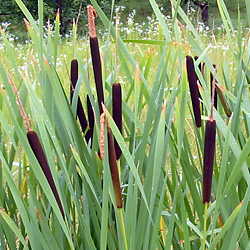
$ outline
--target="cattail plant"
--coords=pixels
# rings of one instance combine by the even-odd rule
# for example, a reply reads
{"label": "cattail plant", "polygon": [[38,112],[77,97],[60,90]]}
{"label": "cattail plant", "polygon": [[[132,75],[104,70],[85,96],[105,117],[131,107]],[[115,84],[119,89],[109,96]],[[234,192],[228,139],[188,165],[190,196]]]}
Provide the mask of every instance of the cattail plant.
{"label": "cattail plant", "polygon": [[[118,83],[114,83],[112,87],[112,98],[113,114],[113,118],[120,132],[122,133],[122,92],[121,85]],[[119,160],[120,158],[122,153],[120,148],[116,140],[115,138],[114,143],[116,155],[116,159]]]}
{"label": "cattail plant", "polygon": [[213,169],[214,159],[215,147],[216,127],[216,122],[213,117],[210,116],[206,123],[205,134],[204,154],[203,165],[203,203],[205,204],[210,202],[211,191],[212,179]]}
{"label": "cattail plant", "polygon": [[191,96],[192,103],[193,109],[196,125],[197,127],[201,127],[201,117],[200,106],[199,95],[199,91],[197,83],[198,79],[195,71],[194,66],[193,58],[190,56],[186,56],[186,66],[188,78],[189,85]]}
{"label": "cattail plant", "polygon": [[[115,149],[114,140],[109,123],[108,117],[103,113],[100,120],[101,124],[102,131],[100,132],[101,134],[101,152],[102,160],[104,157],[104,147],[105,143],[104,128],[103,124],[105,123],[107,126],[108,152],[109,158],[109,162],[111,174],[113,185],[115,196],[117,208],[122,208],[123,204],[121,192],[120,180],[118,170],[117,162],[117,158]],[[104,104],[103,106],[103,110],[105,110]]]}
{"label": "cattail plant", "polygon": [[216,128],[216,122],[214,118],[213,117],[214,99],[215,93],[215,81],[213,81],[212,88],[211,109],[211,113],[209,118],[206,123],[205,132],[204,152],[203,165],[203,203],[206,204],[210,202],[211,190],[212,181],[213,169],[214,160],[215,148]]}
{"label": "cattail plant", "polygon": [[30,129],[27,133],[27,137],[31,148],[39,163],[50,186],[58,205],[64,219],[65,219],[64,211],[62,205],[61,201],[58,194],[53,178],[51,172],[49,165],[44,152],[38,136],[36,132]]}
{"label": "cattail plant", "polygon": [[[85,136],[87,143],[90,139],[90,132],[88,128],[88,123],[86,117],[80,97],[78,97],[77,104],[77,116],[81,125],[81,126],[83,133],[86,133]],[[70,101],[72,105],[72,103],[74,92],[78,78],[78,61],[75,59],[74,58],[71,62],[71,76],[70,95]]]}
{"label": "cattail plant", "polygon": [[104,104],[103,84],[102,79],[102,72],[100,55],[99,48],[95,25],[95,19],[97,16],[97,14],[93,6],[89,5],[88,4],[87,8],[90,37],[90,45],[92,60],[93,69],[97,92],[100,114],[103,112],[102,105],[103,102]]}
{"label": "cattail plant", "polygon": [[41,144],[39,138],[37,134],[34,130],[32,130],[29,123],[28,118],[23,107],[22,103],[15,85],[10,75],[8,74],[9,83],[10,83],[13,88],[15,96],[16,96],[18,105],[20,109],[21,114],[24,120],[25,126],[27,130],[27,136],[29,143],[30,146],[36,158],[39,163],[46,178],[50,186],[55,198],[60,210],[63,217],[65,220],[65,216],[62,204],[54,181],[52,175],[48,162]]}

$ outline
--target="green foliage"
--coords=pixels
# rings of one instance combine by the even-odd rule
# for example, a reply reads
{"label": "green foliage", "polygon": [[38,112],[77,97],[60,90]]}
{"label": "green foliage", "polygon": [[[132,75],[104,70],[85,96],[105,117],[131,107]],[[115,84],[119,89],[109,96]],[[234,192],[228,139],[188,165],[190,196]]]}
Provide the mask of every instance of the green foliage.
{"label": "green foliage", "polygon": [[[85,8],[91,2],[87,1],[83,2],[79,0],[62,0],[61,28],[61,34],[68,34],[72,29],[73,19],[78,20],[79,26],[79,33],[84,34],[86,31],[86,26],[87,18]],[[0,23],[4,22],[12,24],[8,28],[9,32],[22,36],[21,32],[24,33],[26,28],[23,21],[24,15],[14,0],[2,0],[0,8]],[[44,0],[43,3],[44,25],[46,26],[46,22],[49,20],[53,23],[58,9],[58,5],[56,0],[52,1],[48,0]],[[38,0],[24,0],[23,2],[36,21],[38,18]],[[102,7],[106,14],[110,14],[111,9],[111,5],[110,1],[100,0],[99,3]]]}
{"label": "green foliage", "polygon": [[[171,18],[165,20],[155,0],[148,0],[158,22],[152,22],[154,32],[146,39],[128,33],[125,41],[95,0],[90,0],[107,31],[100,40],[105,109],[112,133],[121,148],[122,155],[118,163],[124,208],[117,209],[110,170],[108,144],[104,144],[104,159],[99,158],[101,128],[88,42],[77,38],[76,26],[73,27],[73,35],[67,40],[61,40],[59,33],[59,19],[55,19],[54,28],[43,29],[42,19],[37,23],[21,0],[16,0],[28,22],[27,31],[31,40],[27,45],[15,45],[2,29],[0,45],[0,137],[0,246],[4,249],[101,249],[105,250],[128,249],[203,249],[248,249],[250,239],[249,222],[250,176],[249,172],[250,132],[249,64],[250,60],[249,30],[242,32],[240,19],[236,30],[223,0],[218,0],[217,4],[223,24],[214,36],[215,29],[207,31],[195,27],[180,6],[180,1],[172,1]],[[211,203],[205,209],[202,200],[202,167],[205,123],[209,116],[211,107],[210,84],[212,70],[233,114],[228,119],[220,102],[214,113],[217,137],[213,176]],[[49,184],[29,144],[23,118],[11,85],[12,81],[16,85],[20,99],[33,130],[37,132],[49,164],[54,182],[63,205],[65,216],[64,220]],[[185,59],[187,54],[199,57],[194,66],[199,79],[202,108],[202,127],[197,129],[190,104]],[[76,103],[78,92],[86,111],[86,96],[89,96],[95,115],[94,137],[91,144],[86,142],[76,117]],[[123,91],[123,135],[119,130],[112,118],[112,84],[120,81]],[[70,89],[69,62],[75,58],[79,62],[79,78],[71,106],[69,93]],[[199,62],[205,62],[204,71],[199,70]],[[250,25],[250,12],[246,1],[248,20]],[[38,11],[42,17],[41,0]],[[215,75],[213,63],[217,64],[217,71]],[[133,32],[138,32],[135,26]]]}

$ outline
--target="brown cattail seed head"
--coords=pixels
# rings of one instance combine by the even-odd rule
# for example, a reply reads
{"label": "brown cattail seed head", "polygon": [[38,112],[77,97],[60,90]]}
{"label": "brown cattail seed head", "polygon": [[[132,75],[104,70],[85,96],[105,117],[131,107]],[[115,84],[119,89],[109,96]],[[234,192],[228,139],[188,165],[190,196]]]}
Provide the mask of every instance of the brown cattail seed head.
{"label": "brown cattail seed head", "polygon": [[102,75],[101,62],[99,48],[98,40],[96,34],[95,24],[94,20],[97,15],[93,7],[94,6],[88,5],[87,7],[90,36],[90,45],[92,60],[94,75],[96,86],[98,100],[99,106],[100,114],[103,112],[102,107],[102,103],[104,103],[103,85],[102,80]]}
{"label": "brown cattail seed head", "polygon": [[194,114],[196,125],[197,127],[201,127],[201,117],[200,106],[199,95],[199,91],[197,83],[198,79],[194,68],[194,64],[193,60],[191,56],[187,56],[186,59],[186,66],[188,78],[189,85],[191,96],[192,103]]}
{"label": "brown cattail seed head", "polygon": [[[83,133],[85,133],[86,132],[85,137],[87,142],[89,141],[89,129],[87,132],[86,131],[88,127],[88,123],[86,117],[80,97],[78,97],[77,104],[77,114]],[[71,62],[71,77],[70,96],[70,102],[72,103],[74,93],[78,78],[78,61],[75,59],[74,58]]]}
{"label": "brown cattail seed head", "polygon": [[70,101],[72,102],[74,90],[75,90],[76,85],[78,78],[78,61],[75,59],[74,58],[71,62],[71,78],[70,93]]}
{"label": "brown cattail seed head", "polygon": [[89,126],[89,136],[88,134],[89,139],[87,140],[88,142],[90,138],[92,143],[93,139],[93,135],[94,127],[95,117],[92,105],[91,106],[91,102],[89,97],[87,94],[87,110],[88,114]]}
{"label": "brown cattail seed head", "polygon": [[42,147],[39,139],[36,132],[32,130],[31,130],[27,132],[27,135],[30,146],[40,165],[50,186],[58,205],[63,217],[64,219],[65,217],[62,205],[56,188],[47,160]]}
{"label": "brown cattail seed head", "polygon": [[[118,83],[114,83],[112,87],[112,95],[113,113],[113,118],[121,134],[122,132],[122,92],[121,85]],[[119,159],[120,159],[122,153],[120,148],[116,140],[114,141],[116,156],[117,161]]]}
{"label": "brown cattail seed head", "polygon": [[206,122],[205,135],[204,151],[203,166],[203,204],[208,203],[210,202],[211,190],[212,181],[213,169],[214,159],[215,149],[216,129],[216,121],[212,118],[210,117],[208,121]]}
{"label": "brown cattail seed head", "polygon": [[118,208],[122,208],[123,206],[122,197],[121,193],[120,180],[119,176],[117,163],[113,136],[110,128],[108,122],[108,118],[107,121],[107,130],[108,140],[109,158],[109,162],[111,174],[113,185],[115,196],[117,207]]}

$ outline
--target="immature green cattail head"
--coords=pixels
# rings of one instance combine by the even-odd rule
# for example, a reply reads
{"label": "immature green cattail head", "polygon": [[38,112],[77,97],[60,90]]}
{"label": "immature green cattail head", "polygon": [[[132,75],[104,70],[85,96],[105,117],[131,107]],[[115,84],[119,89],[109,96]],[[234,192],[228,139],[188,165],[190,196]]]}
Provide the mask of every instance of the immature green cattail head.
{"label": "immature green cattail head", "polygon": [[208,203],[210,202],[211,190],[212,181],[213,169],[214,160],[215,148],[216,128],[216,122],[211,116],[206,123],[205,134],[204,152],[203,165],[203,204]]}
{"label": "immature green cattail head", "polygon": [[199,91],[197,83],[198,79],[195,71],[194,66],[193,58],[190,56],[186,56],[186,66],[188,78],[189,85],[191,96],[192,103],[193,109],[196,125],[197,127],[201,127],[201,117],[200,106],[199,95]]}
{"label": "immature green cattail head", "polygon": [[30,146],[40,165],[50,186],[58,205],[60,210],[63,217],[64,219],[65,217],[65,216],[61,201],[58,194],[52,175],[50,169],[47,159],[45,155],[39,139],[36,132],[32,130],[31,130],[27,132],[27,135]]}
{"label": "immature green cattail head", "polygon": [[[114,83],[112,87],[112,98],[113,114],[113,118],[120,132],[122,133],[122,92],[121,85],[118,83]],[[115,147],[116,157],[117,160],[120,159],[122,153],[120,148],[116,140],[116,138],[114,142]]]}

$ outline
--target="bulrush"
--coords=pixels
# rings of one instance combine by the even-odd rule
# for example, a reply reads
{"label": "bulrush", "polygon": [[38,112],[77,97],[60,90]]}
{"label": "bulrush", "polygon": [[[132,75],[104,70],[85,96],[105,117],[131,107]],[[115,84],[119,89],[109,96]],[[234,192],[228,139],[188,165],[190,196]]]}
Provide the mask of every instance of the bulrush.
{"label": "bulrush", "polygon": [[[88,124],[84,110],[81,102],[80,97],[78,97],[77,106],[77,116],[81,125],[83,133],[85,133],[86,131],[85,137],[87,142],[89,141],[90,137],[90,133],[88,129]],[[74,92],[77,83],[78,77],[78,61],[75,59],[74,58],[71,62],[71,76],[70,95],[70,102],[72,103]]]}
{"label": "bulrush", "polygon": [[[112,98],[113,114],[113,118],[121,134],[122,132],[122,92],[121,85],[118,83],[114,83],[112,87]],[[122,153],[120,148],[116,140],[115,138],[114,143],[116,155],[116,159],[119,160],[121,156]]]}
{"label": "bulrush", "polygon": [[189,85],[191,96],[192,103],[193,109],[196,125],[197,127],[201,127],[201,117],[200,106],[199,95],[199,91],[197,83],[198,79],[195,71],[194,66],[193,58],[190,56],[186,56],[186,66],[188,78]]}
{"label": "bulrush", "polygon": [[25,126],[27,131],[27,137],[31,148],[39,163],[50,186],[58,205],[62,215],[65,220],[65,216],[61,201],[58,194],[54,181],[52,176],[51,171],[44,152],[39,139],[36,132],[31,129],[27,116],[23,107],[22,103],[15,85],[11,77],[7,71],[8,77],[8,79],[10,84],[13,88],[14,93],[17,99],[18,106],[19,106],[22,117],[23,117]]}
{"label": "bulrush", "polygon": [[[108,146],[109,162],[111,174],[113,185],[115,196],[117,207],[119,209],[123,207],[123,204],[121,192],[120,180],[119,176],[115,149],[113,135],[110,128],[108,117],[106,115],[106,111],[105,113],[105,121],[107,125],[107,130]],[[103,104],[103,106],[103,111],[105,108]]]}
{"label": "bulrush", "polygon": [[101,62],[99,48],[95,25],[95,17],[97,17],[97,14],[93,6],[89,5],[88,4],[87,8],[90,37],[90,45],[92,60],[93,69],[97,92],[100,114],[103,112],[102,105],[103,102],[104,104],[103,84],[102,79],[102,75]]}
{"label": "bulrush", "polygon": [[210,116],[206,123],[205,134],[204,150],[203,165],[203,204],[208,204],[210,201],[211,191],[212,181],[213,169],[214,159],[215,149],[216,129],[216,122],[213,117],[214,102],[215,92],[215,80],[213,80],[212,85],[211,109]]}
{"label": "bulrush", "polygon": [[216,122],[211,116],[206,123],[205,134],[204,154],[203,163],[203,203],[205,204],[210,202],[211,190],[212,180],[213,170],[214,158],[215,148],[216,128]]}
{"label": "bulrush", "polygon": [[31,148],[39,163],[50,186],[58,205],[64,219],[65,219],[65,217],[62,205],[52,176],[49,165],[39,139],[36,132],[32,130],[29,130],[27,133],[28,140]]}
{"label": "bulrush", "polygon": [[107,130],[108,140],[109,158],[109,162],[112,179],[114,190],[116,200],[117,208],[122,208],[123,206],[120,183],[118,169],[117,165],[116,154],[115,149],[113,136],[110,128],[109,125],[108,120],[107,122]]}

